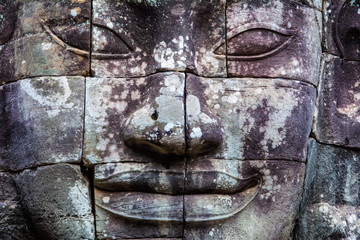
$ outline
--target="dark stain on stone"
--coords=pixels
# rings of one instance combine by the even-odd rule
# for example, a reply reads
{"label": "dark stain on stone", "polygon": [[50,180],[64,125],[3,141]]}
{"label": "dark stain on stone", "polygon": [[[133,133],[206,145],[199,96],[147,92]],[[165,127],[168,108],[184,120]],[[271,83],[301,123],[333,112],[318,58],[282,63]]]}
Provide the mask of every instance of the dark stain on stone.
{"label": "dark stain on stone", "polygon": [[0,33],[1,31],[0,38],[0,45],[4,44],[11,39],[12,36],[16,26],[17,17],[18,9],[18,5],[19,5],[17,1],[9,0],[0,0]]}
{"label": "dark stain on stone", "polygon": [[360,6],[360,0],[346,0],[342,5],[340,9],[338,10],[334,26],[335,30],[334,32],[337,45],[340,51],[341,57],[342,57],[348,60],[352,60],[359,61],[360,59],[360,16],[359,12]]}
{"label": "dark stain on stone", "polygon": [[59,81],[52,78],[44,78],[42,79],[38,79],[35,81],[31,81],[31,85],[36,89],[38,94],[44,96],[48,97],[49,96],[53,96],[58,94],[60,95],[64,95],[65,93],[64,88],[61,86]]}
{"label": "dark stain on stone", "polygon": [[261,142],[264,138],[265,132],[261,132],[259,128],[262,127],[266,127],[269,118],[268,99],[263,99],[261,104],[260,104],[253,110],[249,108],[248,112],[253,119],[255,119],[254,126],[250,131],[245,137],[244,146],[244,159],[263,159],[265,155],[263,147]]}

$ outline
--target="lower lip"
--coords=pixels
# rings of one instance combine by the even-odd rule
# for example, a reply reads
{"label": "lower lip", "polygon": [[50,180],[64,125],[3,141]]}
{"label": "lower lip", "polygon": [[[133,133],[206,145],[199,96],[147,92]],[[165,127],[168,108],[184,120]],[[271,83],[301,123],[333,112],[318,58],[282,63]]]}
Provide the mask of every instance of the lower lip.
{"label": "lower lip", "polygon": [[144,220],[162,222],[202,222],[220,220],[232,217],[244,209],[256,196],[261,186],[261,181],[257,185],[242,191],[232,194],[204,194],[170,195],[149,193],[137,192],[109,192],[96,189],[96,193],[97,199],[96,203],[97,207],[101,208],[118,216],[123,218],[135,220]]}

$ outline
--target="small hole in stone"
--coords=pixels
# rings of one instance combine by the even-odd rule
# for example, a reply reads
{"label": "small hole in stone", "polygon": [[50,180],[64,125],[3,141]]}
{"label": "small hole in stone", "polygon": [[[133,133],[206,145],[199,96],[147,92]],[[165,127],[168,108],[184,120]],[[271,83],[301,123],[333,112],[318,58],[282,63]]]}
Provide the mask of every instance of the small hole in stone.
{"label": "small hole in stone", "polygon": [[152,120],[154,120],[154,121],[158,119],[158,113],[155,109],[155,111],[151,116]]}

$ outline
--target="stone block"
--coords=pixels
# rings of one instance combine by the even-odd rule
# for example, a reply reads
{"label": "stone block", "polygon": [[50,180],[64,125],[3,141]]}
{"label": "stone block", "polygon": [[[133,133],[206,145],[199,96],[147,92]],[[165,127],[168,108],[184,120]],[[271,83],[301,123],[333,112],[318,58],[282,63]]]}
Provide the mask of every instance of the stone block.
{"label": "stone block", "polygon": [[83,77],[39,77],[41,78],[26,79],[0,87],[0,169],[11,170],[19,170],[31,167],[62,162],[79,163],[81,156],[83,129],[84,97],[84,87],[85,82]]}
{"label": "stone block", "polygon": [[23,206],[28,215],[29,221],[36,234],[37,239],[94,239],[95,232],[94,223],[94,218],[92,214],[91,203],[89,189],[89,184],[82,174],[79,166],[64,164],[55,164],[55,165],[40,167],[36,169],[23,171],[15,178],[16,184],[20,191]]}
{"label": "stone block", "polygon": [[93,32],[92,69],[96,76],[123,77],[137,77],[146,76],[154,72],[171,70],[180,71],[189,70],[205,76],[226,76],[226,60],[224,51],[219,51],[215,55],[215,51],[225,40],[225,0],[208,1],[200,0],[192,1],[188,0],[182,1],[128,1],[94,0],[93,5]]}
{"label": "stone block", "polygon": [[5,16],[0,22],[0,28],[5,32],[4,36],[0,38],[0,57],[1,61],[0,70],[0,83],[5,83],[24,78],[37,76],[52,75],[88,75],[90,67],[89,57],[90,43],[90,25],[89,21],[91,5],[90,0],[80,1],[54,1],[21,0],[17,1],[2,1],[0,8],[0,13]]}
{"label": "stone block", "polygon": [[94,239],[95,232],[94,223],[94,218],[91,211],[91,203],[89,189],[89,184],[80,171],[80,166],[65,164],[55,164],[55,165],[40,167],[34,170],[26,170],[20,173],[15,179],[16,183],[21,195],[23,206],[28,215],[28,218],[37,238],[46,239]]}
{"label": "stone block", "polygon": [[13,179],[13,175],[4,172],[0,172],[0,239],[17,239],[32,240],[30,233],[20,200],[20,197],[17,191],[15,183]]}
{"label": "stone block", "polygon": [[95,189],[96,215],[96,219],[97,239],[142,238],[173,238],[182,237],[183,231],[183,195],[168,195],[152,193],[136,192],[108,192]]}
{"label": "stone block", "polygon": [[185,161],[179,161],[172,164],[159,162],[139,163],[135,162],[117,163],[110,163],[98,165],[95,166],[94,185],[96,188],[108,191],[113,191],[122,192],[127,191],[160,193],[173,195],[174,194],[182,194],[184,187],[185,165]]}
{"label": "stone block", "polygon": [[360,199],[359,195],[360,183],[360,155],[359,151],[340,148],[335,146],[319,144],[314,139],[310,143],[308,161],[306,172],[306,176],[304,187],[304,193],[302,201],[300,214],[296,231],[296,239],[357,239],[360,235],[359,222],[360,224]]}
{"label": "stone block", "polygon": [[[194,138],[200,138],[199,142],[203,142],[202,132],[207,132],[206,126],[216,118],[209,116],[216,116],[221,126],[219,131],[223,134],[222,144],[214,153],[210,153],[213,157],[221,159],[252,159],[277,159],[305,161],[306,142],[311,128],[316,92],[313,86],[299,81],[275,79],[234,78],[228,79],[215,78],[211,79],[188,75],[187,84],[187,134],[190,138],[188,142],[190,147]],[[195,128],[199,134],[192,134]]]}
{"label": "stone block", "polygon": [[347,61],[331,55],[326,55],[324,62],[324,67],[323,74],[319,88],[319,96],[317,106],[317,113],[315,117],[314,133],[319,141],[325,143],[358,148],[360,147],[360,62],[352,61]]}
{"label": "stone block", "polygon": [[317,85],[319,74],[321,47],[321,39],[322,23],[321,12],[315,9],[290,1],[243,1],[233,0],[228,2],[226,17],[227,15],[227,57],[228,75],[235,77],[263,77],[293,79],[307,82],[312,84]]}

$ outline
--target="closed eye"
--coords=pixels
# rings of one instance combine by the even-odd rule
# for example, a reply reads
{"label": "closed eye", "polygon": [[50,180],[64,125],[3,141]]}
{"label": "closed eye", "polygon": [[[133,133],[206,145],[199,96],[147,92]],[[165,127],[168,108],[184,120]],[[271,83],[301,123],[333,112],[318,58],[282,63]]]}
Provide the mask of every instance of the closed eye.
{"label": "closed eye", "polygon": [[97,24],[93,24],[93,51],[92,56],[96,59],[120,59],[127,58],[131,56],[135,53],[135,47],[133,42],[129,36],[122,32],[122,36],[113,30],[105,26]]}
{"label": "closed eye", "polygon": [[[289,45],[293,39],[295,35],[296,31],[284,29],[277,27],[262,25],[264,26],[256,26],[248,28],[234,34],[234,31],[229,33],[230,38],[228,38],[227,43],[227,54],[229,60],[257,60],[265,58],[275,54],[281,51]],[[224,46],[220,46],[219,48],[215,50],[215,55],[218,49]]]}
{"label": "closed eye", "polygon": [[[90,53],[90,24],[86,21],[83,20],[75,23],[71,23],[65,20],[63,21],[52,22],[50,21],[46,23],[41,19],[39,20],[46,31],[54,41],[68,51],[81,56],[88,57]],[[125,34],[121,35],[108,27],[97,24],[93,24],[93,36],[92,57],[95,59],[114,59],[127,58],[133,55],[135,48],[133,43],[129,37]]]}
{"label": "closed eye", "polygon": [[50,21],[46,23],[44,20],[40,19],[39,20],[45,30],[51,37],[54,41],[68,51],[81,56],[88,57],[90,48],[90,25],[88,21],[83,19],[80,21],[71,23],[67,21]]}

